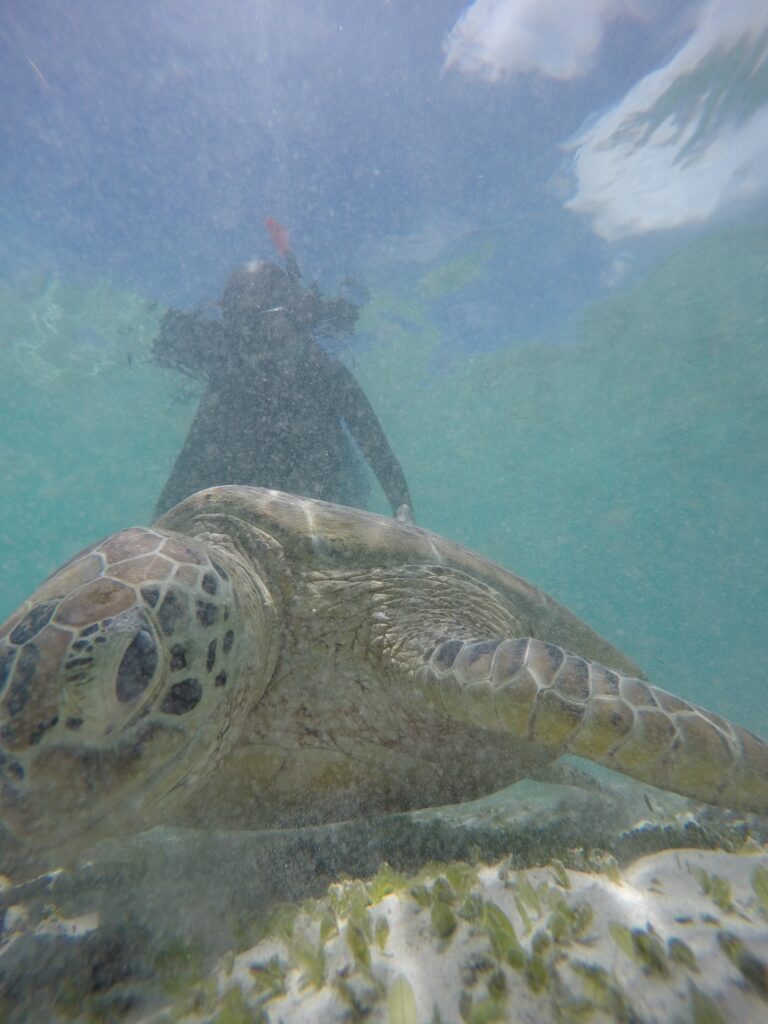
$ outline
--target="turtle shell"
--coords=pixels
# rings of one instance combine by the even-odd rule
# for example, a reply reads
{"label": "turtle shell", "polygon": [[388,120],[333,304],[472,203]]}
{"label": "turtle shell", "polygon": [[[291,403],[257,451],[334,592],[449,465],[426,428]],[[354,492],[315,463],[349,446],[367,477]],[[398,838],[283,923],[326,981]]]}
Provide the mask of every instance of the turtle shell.
{"label": "turtle shell", "polygon": [[532,636],[539,636],[608,667],[641,678],[645,678],[639,667],[577,616],[539,588],[488,559],[431,531],[377,514],[272,490],[239,486],[220,486],[196,493],[166,513],[156,524],[159,528],[195,535],[212,530],[243,541],[243,547],[248,550],[248,536],[254,528],[279,544],[287,563],[302,571],[330,568],[374,568],[421,565],[445,566],[461,572],[495,590],[522,621],[528,623]]}

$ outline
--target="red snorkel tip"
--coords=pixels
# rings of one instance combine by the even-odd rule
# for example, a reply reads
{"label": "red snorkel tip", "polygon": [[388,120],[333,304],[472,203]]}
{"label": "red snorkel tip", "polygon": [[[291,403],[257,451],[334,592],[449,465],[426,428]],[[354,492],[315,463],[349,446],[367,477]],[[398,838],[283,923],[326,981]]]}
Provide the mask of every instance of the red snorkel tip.
{"label": "red snorkel tip", "polygon": [[287,229],[272,217],[266,219],[265,224],[277,253],[282,257],[287,256],[291,250],[289,236]]}

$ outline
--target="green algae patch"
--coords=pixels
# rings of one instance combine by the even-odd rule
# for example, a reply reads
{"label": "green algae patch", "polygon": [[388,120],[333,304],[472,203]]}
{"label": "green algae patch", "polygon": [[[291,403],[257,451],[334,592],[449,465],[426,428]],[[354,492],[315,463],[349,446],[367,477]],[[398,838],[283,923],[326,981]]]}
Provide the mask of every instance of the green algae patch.
{"label": "green algae patch", "polygon": [[254,989],[265,1001],[286,994],[286,980],[287,970],[286,966],[276,955],[264,963],[255,962],[250,964],[248,969]]}
{"label": "green algae patch", "polygon": [[515,877],[515,883],[520,900],[539,917],[542,915],[542,908],[540,899],[536,891],[530,882],[525,872],[518,871]]}
{"label": "green algae patch", "polygon": [[346,933],[346,939],[349,949],[357,963],[365,969],[369,969],[371,965],[371,955],[369,942],[369,938],[364,929],[364,928],[351,919],[347,924]]}
{"label": "green algae patch", "polygon": [[689,985],[689,997],[691,1005],[693,1024],[727,1024],[726,1020],[715,1002],[709,995],[702,991],[691,981]]}
{"label": "green algae patch", "polygon": [[667,953],[660,938],[649,924],[645,929],[635,928],[629,928],[617,922],[610,922],[609,928],[610,933],[616,943],[623,952],[641,966],[645,973],[665,977],[669,976],[669,967]]}
{"label": "green algae patch", "polygon": [[507,1020],[507,1004],[506,999],[488,996],[477,1000],[469,993],[463,991],[459,1003],[459,1014],[464,1024],[490,1024]]}
{"label": "green algae patch", "polygon": [[312,987],[321,988],[325,982],[325,959],[322,940],[319,944],[312,941],[305,935],[297,936],[288,946],[291,961],[299,966],[302,972],[299,981],[300,988]]}
{"label": "green algae patch", "polygon": [[266,1023],[268,1019],[260,1010],[252,1008],[246,1001],[240,988],[235,986],[226,992],[221,1001],[220,1008],[213,1020],[213,1024],[257,1024]]}
{"label": "green algae patch", "polygon": [[414,992],[407,978],[400,976],[391,985],[387,996],[388,1024],[417,1024],[417,1013]]}
{"label": "green algae patch", "polygon": [[547,927],[554,941],[565,945],[576,939],[582,939],[593,923],[594,913],[592,907],[584,902],[572,906],[564,900],[559,900],[556,904],[547,921]]}
{"label": "green algae patch", "polygon": [[392,868],[388,863],[383,862],[376,875],[368,882],[366,887],[372,903],[375,904],[379,902],[385,897],[390,894],[403,891],[407,883],[405,875]]}
{"label": "green algae patch", "polygon": [[709,875],[704,869],[696,869],[694,873],[704,894],[710,897],[717,907],[725,913],[734,912],[732,893],[730,884],[727,880],[716,875]]}
{"label": "green algae patch", "polygon": [[550,871],[557,884],[564,889],[570,889],[570,881],[565,867],[561,861],[557,859],[553,859],[550,863]]}
{"label": "green algae patch", "polygon": [[749,950],[742,939],[730,932],[719,932],[717,938],[720,947],[728,958],[737,968],[745,979],[764,1000],[768,1000],[768,964]]}
{"label": "green algae patch", "polygon": [[653,1012],[660,1020],[673,1011],[696,1021],[717,1021],[721,1005],[734,1006],[733,1019],[745,1019],[768,1000],[768,977],[759,946],[762,928],[736,909],[733,932],[713,927],[701,912],[702,882],[712,890],[712,879],[725,879],[733,907],[754,907],[755,865],[738,855],[683,852],[644,857],[615,882],[602,873],[567,870],[568,887],[552,865],[510,872],[508,862],[480,867],[434,863],[411,876],[383,872],[377,879],[347,879],[330,887],[325,897],[273,915],[274,932],[220,970],[221,995],[198,1002],[213,1022],[216,1013],[241,1012],[237,994],[228,996],[233,1006],[220,1003],[235,983],[254,1019],[291,1024],[308,1019],[336,1019],[384,1024],[399,1020],[480,1022],[510,1019],[511,1014],[552,1024],[588,1024],[605,1018],[628,1021]]}
{"label": "green algae patch", "polygon": [[422,883],[417,883],[409,888],[409,894],[419,907],[426,910],[430,905],[430,896],[429,889]]}
{"label": "green algae patch", "polygon": [[575,961],[571,965],[573,971],[582,981],[584,1002],[591,1008],[609,1014],[613,1019],[624,1020],[626,1015],[626,1000],[614,975],[605,968],[597,964]]}
{"label": "green algae patch", "polygon": [[368,886],[362,880],[350,880],[330,885],[328,892],[328,902],[335,915],[340,918],[351,918],[359,920],[363,918],[374,901]]}
{"label": "green algae patch", "polygon": [[495,956],[501,961],[519,969],[524,963],[523,951],[512,923],[506,913],[495,903],[487,900],[484,905],[483,916],[483,923]]}
{"label": "green algae patch", "polygon": [[435,933],[440,939],[448,939],[456,929],[457,925],[457,919],[452,909],[447,903],[437,900],[432,903],[430,911],[432,926]]}
{"label": "green algae patch", "polygon": [[380,916],[375,919],[373,928],[374,940],[378,948],[382,953],[385,950],[390,929],[388,921],[386,917]]}
{"label": "green algae patch", "polygon": [[758,864],[752,872],[751,882],[753,890],[764,913],[768,914],[768,869]]}
{"label": "green algae patch", "polygon": [[667,954],[671,962],[686,968],[694,973],[698,973],[699,968],[695,955],[691,948],[681,939],[676,937],[671,937],[667,943]]}

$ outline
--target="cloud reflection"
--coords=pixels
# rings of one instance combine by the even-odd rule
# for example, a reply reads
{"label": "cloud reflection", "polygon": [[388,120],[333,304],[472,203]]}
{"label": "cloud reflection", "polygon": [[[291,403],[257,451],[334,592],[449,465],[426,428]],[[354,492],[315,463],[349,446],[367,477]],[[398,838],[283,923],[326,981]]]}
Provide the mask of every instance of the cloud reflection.
{"label": "cloud reflection", "polygon": [[607,24],[621,14],[636,12],[637,0],[476,0],[462,16],[451,31],[445,42],[446,66],[493,81],[513,73],[534,72],[558,79],[570,79],[585,74],[590,68]]}
{"label": "cloud reflection", "polygon": [[595,121],[569,145],[574,151],[575,192],[565,206],[588,217],[596,234],[609,240],[706,221],[733,204],[754,199],[768,190],[768,5],[754,0],[712,0],[702,8],[691,36],[674,57],[664,66],[640,80],[615,107]]}
{"label": "cloud reflection", "polygon": [[[589,120],[588,126],[568,144],[575,186],[564,206],[587,217],[595,234],[609,241],[699,223],[768,193],[768,3],[764,0],[706,0],[698,9],[685,43],[667,63],[641,79],[609,111]],[[476,0],[457,22],[445,42],[446,66],[495,81],[516,73],[531,72],[564,81],[589,73],[608,23],[621,15],[652,16],[656,5],[646,3],[641,13],[637,0]]]}

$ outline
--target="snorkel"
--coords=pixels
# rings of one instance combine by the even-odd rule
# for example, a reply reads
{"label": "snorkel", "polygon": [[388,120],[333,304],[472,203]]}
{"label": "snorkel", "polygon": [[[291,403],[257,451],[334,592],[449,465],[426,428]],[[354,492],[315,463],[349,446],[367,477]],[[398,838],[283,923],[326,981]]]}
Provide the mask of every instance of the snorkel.
{"label": "snorkel", "polygon": [[297,288],[301,288],[302,275],[296,259],[291,247],[288,230],[274,218],[268,217],[264,223],[270,235],[274,247],[279,257],[284,261],[286,273],[292,285]]}
{"label": "snorkel", "polygon": [[321,297],[317,284],[313,283],[308,288],[304,287],[302,274],[291,245],[288,229],[273,217],[267,217],[265,224],[277,254],[283,263],[286,275],[297,295],[297,308],[296,312],[307,327],[327,336],[349,333],[353,331],[359,316],[359,306],[340,296],[332,299],[325,299]]}

